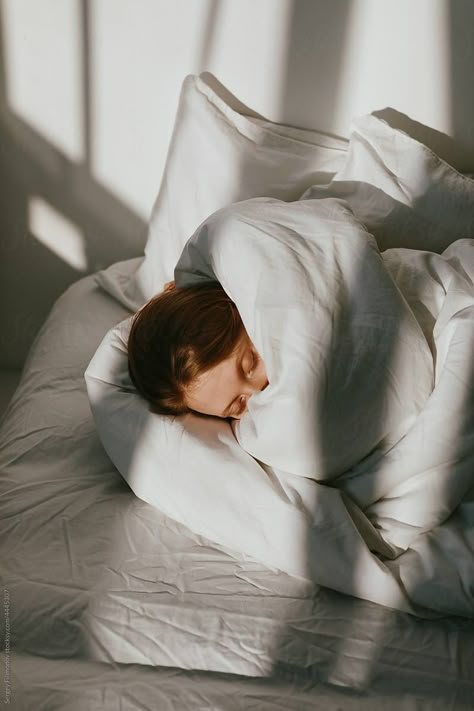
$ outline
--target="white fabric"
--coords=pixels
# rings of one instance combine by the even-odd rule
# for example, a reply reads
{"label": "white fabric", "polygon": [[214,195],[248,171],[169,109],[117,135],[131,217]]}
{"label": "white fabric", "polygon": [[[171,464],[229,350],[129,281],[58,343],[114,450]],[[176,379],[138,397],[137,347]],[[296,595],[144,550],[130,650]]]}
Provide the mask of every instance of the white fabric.
{"label": "white fabric", "polygon": [[[454,242],[445,258],[407,250],[392,250],[388,257],[399,291],[370,237],[340,200],[307,200],[295,203],[256,199],[217,212],[188,241],[175,270],[176,286],[190,286],[206,279],[218,280],[237,305],[246,329],[266,363],[270,386],[250,399],[247,413],[232,426],[238,441],[255,459],[274,469],[340,485],[364,511],[370,506],[369,515],[387,543],[399,551],[406,549],[418,534],[444,522],[474,482],[474,432],[462,425],[474,404],[471,361],[474,350],[474,240]],[[418,301],[431,315],[432,349],[436,359],[436,386],[434,390],[433,358],[427,339],[407,301]],[[406,271],[417,281],[409,287]]]}
{"label": "white fabric", "polygon": [[428,531],[447,519],[474,482],[474,240],[458,240],[441,255],[410,250],[389,250],[384,255],[385,264],[415,312],[419,313],[435,357],[435,388],[423,411],[403,440],[380,460],[368,466],[362,474],[360,467],[349,473],[346,480],[339,483],[366,512],[386,540],[404,550],[410,546],[420,532]]}
{"label": "white fabric", "polygon": [[389,450],[408,430],[432,391],[434,380],[432,356],[423,333],[411,310],[388,274],[374,240],[342,201],[331,199],[288,203],[271,199],[257,198],[221,210],[208,219],[188,242],[175,268],[176,285],[186,287],[208,279],[218,281],[236,304],[247,331],[265,363],[270,384],[268,388],[249,399],[249,413],[234,425],[235,434],[242,447],[260,462],[287,472],[325,481],[347,471],[375,449]]}
{"label": "white fabric", "polygon": [[[269,363],[269,388],[251,398],[248,414],[233,428],[243,447],[239,446],[227,422],[191,414],[177,418],[153,416],[131,387],[127,371],[126,343],[130,317],[109,332],[84,373],[92,409],[105,449],[137,495],[198,533],[290,573],[357,596],[421,614],[418,604],[440,610],[445,605],[460,614],[473,614],[473,594],[466,594],[472,584],[472,544],[459,540],[456,562],[458,577],[446,580],[447,597],[441,600],[427,588],[420,596],[419,584],[406,592],[399,583],[400,569],[404,571],[403,554],[398,565],[382,563],[371,551],[390,557],[414,542],[423,549],[422,535],[443,521],[461,500],[472,479],[474,446],[472,431],[472,383],[459,368],[469,369],[472,339],[472,320],[464,303],[472,298],[472,285],[465,276],[457,284],[452,265],[471,259],[472,244],[466,241],[452,246],[447,265],[453,289],[443,300],[452,313],[438,336],[455,342],[456,348],[447,347],[445,359],[439,360],[437,386],[426,403],[432,380],[431,355],[421,327],[414,327],[407,304],[398,311],[402,318],[396,336],[410,347],[413,358],[407,365],[399,345],[390,369],[398,388],[405,387],[406,404],[398,413],[405,415],[410,403],[420,412],[408,434],[387,452],[384,447],[335,482],[352,497],[347,500],[341,491],[301,476],[304,470],[284,471],[278,467],[278,456],[286,456],[293,446],[293,438],[311,452],[301,413],[314,402],[301,391],[300,411],[293,411],[294,423],[287,420],[283,441],[267,439],[265,455],[255,451],[260,439],[252,439],[253,425],[265,407],[284,417],[277,404],[288,383],[298,385],[281,368],[282,344],[297,348],[296,338],[282,339],[280,331],[299,311],[294,300],[283,325],[283,311],[292,295],[283,284],[278,293],[277,321],[269,319],[278,336],[270,343],[258,310],[273,303],[257,297],[257,318],[253,318],[246,292],[250,284],[242,278],[242,264],[252,264],[247,273],[259,265],[260,240],[246,239],[241,221],[217,231],[213,241],[211,226],[237,210],[249,229],[249,216],[242,208],[253,209],[254,228],[269,240],[261,254],[272,255],[271,268],[286,266],[304,296],[304,280],[312,279],[312,270],[305,271],[305,262],[287,261],[292,248],[285,251],[281,231],[274,240],[270,226],[261,228],[268,210],[281,227],[282,217],[274,208],[297,213],[308,221],[330,220],[342,258],[353,234],[356,247],[349,246],[347,266],[358,249],[362,249],[365,285],[372,280],[382,286],[377,311],[383,320],[383,303],[393,309],[394,292],[372,240],[338,200],[286,204],[271,200],[253,200],[213,216],[189,243],[176,270],[177,283],[218,276],[241,308],[246,328]],[[445,547],[435,557],[429,548],[424,552],[441,577],[447,554]],[[390,266],[395,279],[398,263],[410,270],[410,262],[403,264],[402,251],[394,249]],[[356,432],[369,450],[374,443],[364,439],[364,427]],[[436,282],[443,269],[435,272],[431,263],[429,280]],[[453,314],[453,299],[457,293],[462,311]],[[253,258],[234,260],[236,233],[240,255]],[[193,272],[182,271],[191,253]],[[410,299],[421,299],[423,290],[411,290]],[[383,412],[389,412],[390,398],[383,397]],[[459,429],[461,415],[467,424],[462,438]],[[395,427],[396,437],[385,434],[388,444],[401,436]],[[442,307],[432,315],[441,324]],[[363,507],[378,531],[361,514]],[[450,429],[446,425],[445,414],[448,404]],[[446,447],[451,446],[451,456],[446,464]],[[324,272],[316,269],[313,276],[322,279]],[[453,358],[460,363],[454,372],[451,363]],[[251,444],[253,458],[243,449]],[[421,350],[418,366],[415,356],[417,347]],[[274,456],[270,465],[264,461],[266,455]],[[302,465],[298,450],[293,461]],[[434,286],[428,288],[432,306]],[[275,241],[279,255],[271,251]],[[356,410],[362,421],[365,412]]]}
{"label": "white fabric", "polygon": [[[277,480],[268,467],[257,482],[268,508],[245,494],[245,468],[235,469],[236,484],[212,470],[200,486],[181,468],[161,479],[160,448],[155,443],[156,464],[148,462],[143,475],[154,488],[154,506],[141,502],[126,486],[101,445],[93,420],[82,374],[106,334],[131,313],[118,305],[142,260],[129,260],[107,269],[115,301],[99,288],[93,275],[78,281],[58,300],[32,346],[18,388],[0,425],[0,556],[5,618],[11,629],[11,707],[58,710],[120,708],[124,701],[141,709],[242,709],[309,708],[402,711],[472,707],[472,661],[474,653],[474,621],[455,617],[424,620],[333,592],[279,572],[234,550],[240,527],[253,522],[251,533],[267,552],[274,541],[274,559],[317,580],[327,564],[339,566],[342,587],[354,576],[361,591],[384,584],[422,608],[473,615],[474,496],[466,497],[446,524],[416,538],[409,549],[393,561],[378,561],[352,540],[360,535],[350,522],[340,527],[343,493],[332,489],[316,514],[321,527],[311,525],[320,484],[290,474]],[[115,455],[123,451],[125,463],[133,455],[142,410],[127,407],[125,397],[108,411],[110,436],[116,427]],[[200,512],[217,511],[223,503],[226,515],[214,540],[204,539],[158,511],[162,501],[193,524],[204,523]],[[343,558],[331,562],[319,552],[339,538]],[[415,283],[424,273],[403,260],[402,280]],[[429,299],[435,306],[443,288],[432,281]],[[223,432],[208,428],[210,450]],[[229,543],[227,550],[216,542],[223,531]],[[425,331],[432,321],[419,305]],[[467,265],[462,255],[456,265],[458,272]],[[1,666],[7,670],[8,657],[2,652]],[[285,537],[295,531],[288,551]],[[120,389],[111,379],[108,393]],[[448,366],[456,374],[460,360]],[[295,554],[295,565],[284,556]]]}
{"label": "white fabric", "polygon": [[384,121],[370,114],[354,119],[346,161],[328,186],[313,186],[305,193],[304,198],[339,197],[347,201],[355,214],[376,238],[381,250],[393,247],[405,247],[440,253],[457,239],[474,238],[474,179],[459,173],[425,146],[401,131],[392,128]]}
{"label": "white fabric", "polygon": [[[283,437],[274,450],[271,438],[255,437],[254,425],[270,394],[278,410],[282,384],[277,338],[270,343],[256,314],[266,305],[263,299],[256,311],[242,285],[247,283],[252,264],[239,250],[237,259],[228,257],[234,271],[231,281],[226,282],[219,255],[213,255],[211,263],[193,253],[191,281],[221,276],[232,298],[236,297],[248,331],[266,360],[271,386],[250,400],[250,413],[233,429],[252,456],[237,444],[227,423],[193,415],[175,419],[149,415],[146,405],[133,392],[127,394],[126,347],[129,319],[108,334],[85,374],[97,426],[109,455],[137,495],[206,536],[281,569],[355,595],[403,609],[415,609],[412,604],[472,615],[472,542],[458,522],[437,527],[462,498],[472,474],[472,377],[469,373],[471,359],[472,247],[470,241],[459,241],[442,256],[413,250],[388,250],[383,256],[383,264],[403,296],[397,302],[392,286],[384,291],[383,305],[396,304],[406,340],[396,344],[397,373],[413,408],[412,417],[405,411],[398,430],[387,431],[372,454],[353,466],[343,458],[351,452],[341,447],[328,471],[340,488],[335,490],[300,475],[305,473],[301,451],[289,442],[295,456],[291,461]],[[303,278],[291,295],[276,281],[267,280],[268,303],[284,309],[288,296],[308,295],[309,264],[301,256],[307,247],[296,229],[290,260],[282,242],[280,256],[265,267],[268,271],[284,264]],[[346,220],[369,248],[368,253],[380,271],[381,259],[364,229],[337,200],[342,220],[335,231],[347,229]],[[104,287],[119,300],[126,280],[112,277]],[[315,190],[319,198],[339,194],[336,182]],[[256,250],[268,231],[263,227],[254,243],[242,229],[246,246]],[[467,493],[458,514],[470,521],[472,503]],[[448,188],[443,206],[448,224],[451,205],[459,206]],[[426,585],[427,579],[445,581],[447,596],[436,595],[436,585]],[[390,557],[409,547],[408,551],[391,562],[382,563],[372,553]],[[469,202],[472,196],[465,194],[471,183],[462,182],[458,197]],[[317,555],[307,557],[300,546],[303,538]],[[370,446],[363,431],[358,457]],[[414,362],[403,366],[408,349],[413,349]],[[307,430],[303,427],[294,441],[304,444]],[[370,261],[359,260],[363,273],[367,269],[371,280]],[[289,471],[283,470],[271,457],[278,454]],[[417,237],[419,245],[430,240],[424,230]],[[276,329],[292,329],[288,322],[279,322]],[[456,575],[446,577],[445,571],[454,564]],[[356,559],[359,575],[349,574]],[[387,333],[395,331],[393,313]],[[434,555],[433,540],[443,542]],[[103,286],[107,272],[100,273],[98,282]],[[454,544],[457,552],[453,562],[450,551]],[[441,180],[438,199],[444,201]],[[292,206],[303,214],[309,208]],[[135,434],[130,444],[130,422]],[[276,203],[261,199],[261,206]],[[398,238],[403,243],[403,222]],[[431,355],[436,363],[428,371]],[[184,470],[193,472],[191,483]],[[185,251],[189,255],[192,239]]]}
{"label": "white fabric", "polygon": [[285,200],[296,200],[310,185],[327,182],[343,165],[348,142],[316,131],[294,128],[242,115],[233,109],[199,76],[189,75],[184,79],[171,142],[160,189],[151,214],[144,259],[133,279],[120,287],[106,270],[98,275],[106,290],[111,289],[125,307],[136,310],[163,288],[163,284],[173,278],[174,267],[187,240],[199,225],[214,211],[239,200],[260,196],[270,196]]}
{"label": "white fabric", "polygon": [[[229,711],[245,708],[268,711],[281,707],[328,710],[352,707],[363,711],[462,708],[470,709],[473,690],[474,621],[465,618],[419,619],[291,577],[196,534],[137,498],[124,482],[101,445],[88,402],[83,373],[104,335],[128,314],[88,277],[78,281],[59,299],[32,346],[18,389],[0,425],[0,574],[11,631],[11,708],[57,710],[120,708],[125,691],[129,702],[143,710],[217,708]],[[471,563],[474,555],[474,501],[465,501],[448,523],[420,537],[406,553],[379,566],[401,580],[408,596],[420,606],[433,599],[444,613],[472,606],[472,578],[467,567],[459,578],[460,556]],[[219,508],[226,488],[225,478],[210,472],[207,488],[193,487],[194,505],[189,504],[188,473],[162,480],[163,497],[185,509]],[[334,526],[314,531],[302,514],[293,549],[299,561],[309,558],[314,579],[321,561],[316,539],[326,533],[325,545],[342,532],[336,528],[340,494],[335,492]],[[300,477],[288,478],[284,488],[268,473],[266,496],[272,509],[271,490],[287,501],[287,510],[304,511],[304,484],[309,494],[319,485]],[[109,414],[123,440],[122,447],[133,451],[136,435],[132,422],[126,427],[119,408]],[[366,558],[340,561],[344,581],[352,575],[363,578],[367,567]],[[282,504],[277,517],[265,516],[264,531],[279,545]],[[247,520],[260,515],[259,504],[244,495]],[[238,526],[242,513],[236,498],[227,527]],[[122,280],[132,275],[136,265],[131,260],[120,267]],[[159,464],[147,471],[159,480]],[[354,536],[353,528],[346,526],[348,544]]]}
{"label": "white fabric", "polygon": [[[254,459],[238,444],[227,421],[191,414],[174,418],[151,414],[143,400],[134,391],[128,375],[126,343],[131,319],[130,316],[107,333],[86,370],[85,377],[91,407],[101,440],[109,456],[137,496],[193,530],[233,550],[241,551],[269,565],[298,576],[395,607],[414,611],[408,599],[404,599],[395,580],[369,551],[360,532],[368,537],[371,547],[383,553],[390,553],[358,508],[350,504],[351,516],[340,492],[300,477],[280,476]],[[308,554],[307,545],[316,550],[323,546],[327,536],[332,542],[331,551],[313,560]],[[362,575],[354,577],[352,562],[356,554],[360,554],[360,570],[370,571],[370,577]]]}

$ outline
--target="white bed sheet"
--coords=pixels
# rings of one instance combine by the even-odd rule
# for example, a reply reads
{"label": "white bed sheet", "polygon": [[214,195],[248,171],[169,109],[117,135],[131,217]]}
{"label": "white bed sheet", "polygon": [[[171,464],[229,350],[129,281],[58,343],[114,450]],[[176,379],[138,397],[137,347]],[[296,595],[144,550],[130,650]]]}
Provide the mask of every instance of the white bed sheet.
{"label": "white bed sheet", "polygon": [[[11,643],[11,708],[43,710],[136,709],[324,709],[460,709],[473,708],[474,621],[451,617],[428,621],[312,585],[227,551],[195,535],[134,496],[110,462],[96,434],[82,375],[105,333],[128,314],[125,309],[99,289],[91,275],[77,282],[58,300],[31,348],[18,388],[0,426],[0,557],[3,588],[8,590]],[[138,260],[130,260],[122,269],[136,270]]]}

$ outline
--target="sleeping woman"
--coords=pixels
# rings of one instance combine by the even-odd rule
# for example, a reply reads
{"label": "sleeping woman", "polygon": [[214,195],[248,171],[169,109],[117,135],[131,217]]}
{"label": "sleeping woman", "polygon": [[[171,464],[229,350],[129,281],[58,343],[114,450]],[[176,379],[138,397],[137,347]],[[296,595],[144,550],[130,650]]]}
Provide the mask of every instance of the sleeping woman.
{"label": "sleeping woman", "polygon": [[[231,445],[239,444],[237,460],[240,469],[242,450],[269,473],[289,483],[290,505],[305,499],[297,492],[304,491],[310,501],[304,517],[329,539],[336,530],[347,541],[354,533],[346,504],[332,492],[341,491],[370,523],[394,557],[410,547],[419,536],[440,526],[454,511],[472,485],[473,440],[472,427],[472,280],[468,275],[472,259],[471,240],[464,240],[445,255],[396,248],[381,255],[373,238],[340,201],[325,200],[290,203],[248,200],[214,214],[189,240],[174,270],[180,289],[170,282],[131,318],[128,340],[128,373],[136,389],[155,414],[177,416],[191,412],[230,420],[231,433],[210,421],[203,429],[207,450],[225,440],[223,467]],[[176,443],[186,430],[195,438],[201,432],[194,417],[176,426]],[[386,554],[379,542],[366,539],[370,549]],[[323,497],[332,504],[328,507],[315,504]],[[336,498],[343,509],[333,507]]]}
{"label": "sleeping woman", "polygon": [[247,334],[236,306],[217,281],[183,289],[175,288],[174,282],[168,282],[162,292],[148,302],[135,316],[132,322],[128,343],[128,366],[131,379],[138,392],[150,403],[152,411],[158,414],[180,415],[191,411],[222,418],[239,419],[247,409],[248,400],[255,392],[264,390],[269,385],[264,363]]}

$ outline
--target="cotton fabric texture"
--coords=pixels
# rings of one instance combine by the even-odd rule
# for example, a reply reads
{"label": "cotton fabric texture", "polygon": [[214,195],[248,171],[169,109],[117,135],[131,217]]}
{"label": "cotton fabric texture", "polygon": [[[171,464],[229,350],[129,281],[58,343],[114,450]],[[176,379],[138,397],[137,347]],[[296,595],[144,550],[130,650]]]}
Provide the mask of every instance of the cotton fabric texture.
{"label": "cotton fabric texture", "polygon": [[[373,117],[359,118],[346,156],[343,143],[313,153],[311,170],[300,173],[317,181],[311,186],[286,175],[288,193],[270,194],[271,170],[252,196],[241,186],[238,155],[248,144],[244,129],[256,131],[249,158],[269,167],[267,148],[294,130],[239,116],[194,77],[186,79],[163,183],[152,215],[146,253],[132,274],[120,263],[96,274],[96,283],[133,312],[175,276],[178,285],[219,277],[242,313],[245,326],[266,361],[271,386],[251,398],[248,412],[237,425],[192,414],[177,418],[153,416],[126,378],[126,347],[129,318],[109,331],[85,373],[92,411],[106,451],[137,495],[207,538],[287,572],[381,604],[426,615],[427,609],[472,615],[472,519],[473,424],[472,331],[472,216],[473,184],[417,142]],[[229,150],[227,189],[222,193],[212,179],[219,140],[221,153]],[[239,233],[235,240],[212,240],[218,220],[241,208],[245,211],[229,225]],[[363,398],[370,350],[382,345],[371,398]],[[209,172],[205,191],[191,191],[197,163]],[[312,302],[323,315],[320,333],[307,328]],[[284,429],[275,414],[290,403],[294,417]],[[198,120],[209,142],[186,142]],[[272,254],[257,282],[250,280],[253,262],[264,264],[264,254]],[[295,150],[296,162],[281,161],[301,168],[305,160],[294,142],[285,143],[287,151]],[[324,262],[326,246],[317,250],[318,238],[332,244],[332,261]],[[331,448],[314,436],[314,423],[331,439]],[[291,189],[297,184],[307,205],[299,206]],[[307,256],[312,258],[319,281],[316,289]],[[355,351],[354,369],[340,356]],[[380,344],[384,321],[391,338]],[[244,213],[258,202],[259,215]],[[277,336],[265,330],[269,319]],[[327,417],[316,409],[324,401]],[[222,129],[215,144],[209,138]],[[356,338],[366,329],[371,337]],[[430,198],[423,201],[422,185]]]}

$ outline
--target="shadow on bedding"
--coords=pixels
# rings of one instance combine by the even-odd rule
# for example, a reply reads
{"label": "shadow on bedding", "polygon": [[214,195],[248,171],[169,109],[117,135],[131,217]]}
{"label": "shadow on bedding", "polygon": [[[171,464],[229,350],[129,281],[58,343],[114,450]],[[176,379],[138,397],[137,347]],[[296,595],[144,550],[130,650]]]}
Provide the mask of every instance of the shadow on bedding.
{"label": "shadow on bedding", "polygon": [[[274,644],[274,679],[286,676],[299,684],[309,677],[327,684],[360,691],[362,698],[367,690],[368,700],[380,690],[385,704],[403,694],[429,699],[439,698],[447,706],[456,703],[461,708],[468,708],[474,692],[470,679],[469,656],[473,653],[474,623],[463,618],[424,619],[321,588],[312,592],[302,587],[302,601],[282,623],[281,631]],[[472,120],[473,108],[469,73],[462,76],[455,70],[459,49],[456,44],[457,33],[466,33],[466,14],[472,13],[472,5],[450,3],[452,42],[452,108],[454,129],[459,122],[461,134],[466,135],[466,116]],[[459,169],[474,171],[474,165],[459,142],[410,119],[394,109],[387,109],[374,114],[426,144]],[[298,92],[298,70],[315,71],[303,47],[298,47],[299,33],[295,27],[310,26],[318,19],[313,3],[296,3],[293,11],[294,28],[290,38],[286,86],[282,90],[282,102],[286,102]],[[345,39],[344,29],[350,15],[350,3],[339,4],[338,9],[336,53],[341,57]],[[396,234],[396,222],[411,222],[403,216],[409,208],[395,201],[397,213],[393,214],[394,245],[400,246],[400,239],[406,240],[406,246],[413,246],[413,236]],[[465,417],[459,423],[459,439],[474,432],[474,410],[466,403]],[[328,111],[337,105],[338,86],[336,81],[332,88]],[[417,584],[422,585],[421,581],[410,580],[410,594],[417,600]],[[395,339],[384,346],[396,357],[397,344]],[[324,412],[320,412],[321,443],[324,448]],[[470,383],[474,382],[474,351],[470,363]],[[423,586],[430,578],[428,559]],[[319,101],[320,95],[316,92],[308,100]],[[358,561],[354,559],[353,572],[357,577]],[[459,109],[469,101],[466,114]],[[427,533],[427,559],[429,555],[430,539]],[[381,412],[373,412],[375,418],[383,416]],[[371,186],[370,191],[381,192]]]}
{"label": "shadow on bedding", "polygon": [[[35,125],[13,107],[11,98],[19,88],[6,82],[16,80],[24,87],[21,78],[17,79],[18,68],[8,50],[15,37],[9,36],[7,4],[0,3],[0,128],[2,135],[0,162],[2,233],[0,246],[3,294],[9,296],[1,306],[2,330],[0,337],[3,364],[21,366],[34,339],[54,302],[66,288],[80,277],[116,262],[142,255],[147,226],[140,216],[93,176],[93,88],[92,84],[90,3],[86,0],[77,3],[80,25],[78,29],[82,83],[84,102],[77,124],[84,127],[83,157],[75,161],[37,129]],[[8,72],[9,62],[14,62],[13,71]]]}
{"label": "shadow on bedding", "polygon": [[[116,708],[126,694],[130,703],[167,706],[174,699],[196,710],[203,703],[227,710],[249,708],[258,697],[259,708],[313,709],[318,702],[359,709],[361,702],[398,710],[401,695],[441,699],[444,704],[471,704],[473,689],[465,650],[472,644],[474,625],[465,619],[424,620],[291,579],[258,565],[220,552],[218,548],[178,526],[135,498],[100,446],[87,400],[82,374],[107,328],[125,316],[107,299],[102,326],[92,333],[73,327],[79,316],[71,313],[60,341],[78,353],[72,370],[54,365],[23,385],[23,400],[16,405],[15,422],[25,434],[18,454],[5,426],[1,451],[6,468],[2,484],[2,537],[9,560],[2,570],[12,594],[13,643],[18,653],[17,672],[28,686],[29,699],[38,707],[41,693],[50,704],[50,693],[63,694],[74,709],[72,694],[102,692],[102,708]],[[303,30],[319,19],[313,1],[294,4],[293,34],[282,102],[297,101],[298,72],[311,70],[306,61],[312,39]],[[350,2],[338,3],[336,14],[325,16],[327,3],[316,6],[333,26],[332,60],[338,64],[345,41],[344,29]],[[197,669],[217,665],[220,671],[184,671],[182,654]],[[328,112],[334,110],[336,92],[326,88]],[[383,345],[395,357],[396,341]],[[302,34],[307,39],[297,53],[296,41]],[[324,448],[324,418],[321,412],[321,443]],[[247,671],[240,676],[231,674],[239,665]],[[56,462],[59,450],[70,463]],[[469,429],[473,424],[467,415],[463,427]]]}

